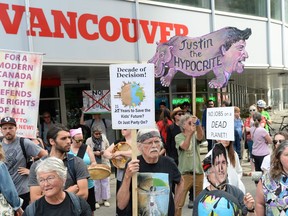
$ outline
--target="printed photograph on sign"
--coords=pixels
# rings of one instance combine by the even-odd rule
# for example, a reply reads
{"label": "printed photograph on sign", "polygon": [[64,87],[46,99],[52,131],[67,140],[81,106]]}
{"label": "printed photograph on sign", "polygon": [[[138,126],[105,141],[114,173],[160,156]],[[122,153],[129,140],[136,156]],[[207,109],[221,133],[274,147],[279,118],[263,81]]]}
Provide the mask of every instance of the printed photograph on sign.
{"label": "printed photograph on sign", "polygon": [[20,136],[30,138],[36,138],[39,104],[42,73],[43,54],[29,53],[18,51],[12,51],[0,50],[0,65],[1,77],[0,84],[1,82],[0,111],[0,117],[12,117],[15,119],[17,126],[17,135]]}
{"label": "printed photograph on sign", "polygon": [[110,90],[88,90],[86,91],[82,91],[83,101],[84,114],[105,113],[110,113],[111,111],[111,105]]}
{"label": "printed photograph on sign", "polygon": [[142,128],[155,127],[155,104],[154,71],[154,66],[151,64],[121,64],[117,65],[110,65],[110,79],[111,99],[111,103],[112,125],[113,129],[138,129]]}
{"label": "printed photograph on sign", "polygon": [[168,174],[164,173],[138,173],[138,215],[144,216],[149,215],[159,215],[163,216],[168,215],[169,199],[170,191],[168,178]]}

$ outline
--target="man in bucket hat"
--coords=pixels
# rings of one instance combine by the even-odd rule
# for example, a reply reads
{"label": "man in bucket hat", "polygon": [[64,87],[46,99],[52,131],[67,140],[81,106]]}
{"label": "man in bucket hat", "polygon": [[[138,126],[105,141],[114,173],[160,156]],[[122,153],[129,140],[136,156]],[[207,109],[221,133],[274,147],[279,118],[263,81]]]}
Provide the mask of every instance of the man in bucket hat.
{"label": "man in bucket hat", "polygon": [[17,191],[19,195],[19,197],[23,199],[23,203],[22,207],[24,211],[27,205],[28,205],[30,200],[30,196],[28,184],[29,176],[29,169],[26,168],[27,164],[27,160],[25,157],[25,153],[27,158],[34,157],[38,157],[40,158],[48,154],[46,151],[40,147],[36,145],[29,139],[25,139],[22,141],[23,150],[20,141],[22,138],[16,136],[17,126],[15,119],[11,117],[3,117],[0,122],[1,132],[3,135],[2,141],[2,146],[6,156],[6,160],[5,163],[11,176],[14,183]]}
{"label": "man in bucket hat", "polygon": [[[162,211],[163,215],[174,216],[175,210],[175,205],[177,205],[179,197],[182,191],[183,185],[183,180],[181,179],[181,175],[174,161],[169,157],[159,155],[160,150],[162,145],[161,137],[158,129],[142,129],[138,131],[137,138],[137,146],[141,154],[137,159],[130,161],[127,165],[123,179],[122,184],[117,194],[117,206],[121,211],[119,215],[132,216],[132,202],[131,189],[132,177],[136,172],[143,173],[161,173],[168,174],[169,184],[169,202],[167,212],[163,213]],[[153,202],[153,206],[150,208],[148,208],[148,211],[153,209],[159,213],[160,209],[154,209],[157,204],[156,198],[151,200],[153,194],[160,193],[153,184],[153,187],[148,188],[150,203]],[[172,194],[172,183],[176,184],[174,200]]]}

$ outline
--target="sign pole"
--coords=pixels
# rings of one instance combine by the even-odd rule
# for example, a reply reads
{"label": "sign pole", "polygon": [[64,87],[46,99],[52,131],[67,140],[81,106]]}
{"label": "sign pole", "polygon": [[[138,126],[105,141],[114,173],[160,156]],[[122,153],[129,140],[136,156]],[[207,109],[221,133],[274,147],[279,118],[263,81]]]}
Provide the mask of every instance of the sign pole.
{"label": "sign pole", "polygon": [[[131,215],[138,215],[138,201],[137,184],[137,173],[135,173],[132,177],[132,212],[133,214]],[[132,129],[131,133],[132,135],[132,160],[137,159],[137,153],[138,151],[136,137],[136,129]]]}

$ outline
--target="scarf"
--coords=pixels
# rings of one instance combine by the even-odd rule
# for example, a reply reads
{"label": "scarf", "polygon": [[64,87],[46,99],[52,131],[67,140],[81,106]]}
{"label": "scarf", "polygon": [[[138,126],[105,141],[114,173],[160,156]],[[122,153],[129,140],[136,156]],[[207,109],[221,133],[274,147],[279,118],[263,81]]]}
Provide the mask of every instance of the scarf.
{"label": "scarf", "polygon": [[[102,147],[102,142],[103,140],[101,135],[100,138],[95,138],[93,135],[92,137],[92,141],[94,145],[93,150],[94,151],[101,151]],[[95,156],[96,162],[99,164],[101,164],[102,160],[101,159],[101,155],[97,156]]]}

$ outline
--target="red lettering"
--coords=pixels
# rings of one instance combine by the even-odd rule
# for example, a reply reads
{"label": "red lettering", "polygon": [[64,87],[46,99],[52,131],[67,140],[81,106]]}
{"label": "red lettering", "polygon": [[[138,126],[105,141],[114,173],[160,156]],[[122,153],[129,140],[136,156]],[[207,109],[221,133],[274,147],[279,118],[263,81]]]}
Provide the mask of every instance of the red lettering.
{"label": "red lettering", "polygon": [[[120,26],[116,19],[110,16],[106,16],[102,18],[99,23],[99,31],[101,35],[103,38],[104,39],[111,42],[114,41],[118,40],[120,36],[121,30],[120,31]],[[110,23],[112,24],[112,33],[110,36],[107,31],[108,30],[107,26],[109,22]]]}
{"label": "red lettering", "polygon": [[38,8],[30,8],[31,18],[30,16],[30,21],[31,25],[30,28],[30,32],[27,32],[28,35],[36,36],[36,32],[32,29],[37,28],[39,28],[40,29],[39,36],[48,37],[53,37],[52,33],[50,29],[47,21],[42,9]]}
{"label": "red lettering", "polygon": [[14,18],[12,22],[11,21],[7,11],[9,8],[8,4],[6,4],[0,3],[0,20],[7,34],[17,34],[18,32],[22,17],[25,10],[25,8],[24,6],[12,5],[12,8],[15,12]]}
{"label": "red lettering", "polygon": [[188,30],[187,26],[179,24],[174,24],[175,31],[175,35],[180,36],[187,36],[188,34]]}
{"label": "red lettering", "polygon": [[168,31],[167,32],[167,28],[172,31],[173,29],[173,24],[171,23],[167,23],[159,22],[161,36],[160,41],[160,43],[168,42],[166,41],[170,40],[166,37],[170,36],[170,33],[172,32]]}
{"label": "red lettering", "polygon": [[130,19],[126,18],[120,18],[120,22],[122,23],[122,32],[124,39],[128,42],[136,42],[138,39],[138,32],[137,34],[138,30],[136,29],[138,29],[137,20],[133,19],[132,20],[134,34],[135,35],[131,37],[129,34],[130,30],[129,32],[129,27]]}
{"label": "red lettering", "polygon": [[[63,12],[59,10],[51,10],[52,19],[53,19],[52,25],[51,27],[47,21],[46,15],[42,8],[29,8],[30,14],[30,28],[27,32],[27,35],[45,37],[64,38],[66,34],[71,39],[78,39],[78,31],[80,36],[87,40],[98,40],[100,37],[104,40],[111,42],[117,41],[120,38],[129,43],[134,43],[138,41],[140,36],[140,32],[142,31],[147,44],[153,44],[156,39],[156,35],[160,34],[160,42],[162,43],[168,41],[172,34],[188,36],[188,29],[185,25],[161,22],[145,20],[140,20],[128,18],[120,18],[118,19],[111,16],[105,16],[100,18],[97,14],[80,14],[77,21],[78,13],[76,12]],[[9,8],[10,4],[0,3],[0,23],[7,34],[18,34],[20,26],[25,24],[25,19],[23,22],[23,15],[25,12],[25,6],[19,5],[12,5],[10,11]]]}
{"label": "red lettering", "polygon": [[78,27],[80,35],[84,38],[88,40],[95,40],[99,39],[99,33],[95,32],[92,34],[88,33],[87,26],[88,21],[90,21],[94,24],[97,24],[98,22],[98,17],[97,15],[89,14],[84,14],[80,16],[78,22]]}
{"label": "red lettering", "polygon": [[158,26],[158,22],[152,21],[150,22],[152,23],[150,23],[152,27],[151,34],[148,27],[149,25],[149,21],[145,20],[141,20],[139,21],[145,37],[147,43],[154,43],[156,32]]}
{"label": "red lettering", "polygon": [[77,38],[76,23],[76,21],[77,13],[73,12],[67,12],[67,15],[70,19],[68,23],[68,21],[62,12],[63,11],[53,10],[52,9],[51,13],[54,17],[54,21],[55,31],[53,36],[57,38],[64,38],[64,35],[61,30],[61,26],[64,28],[69,37],[74,39]]}

